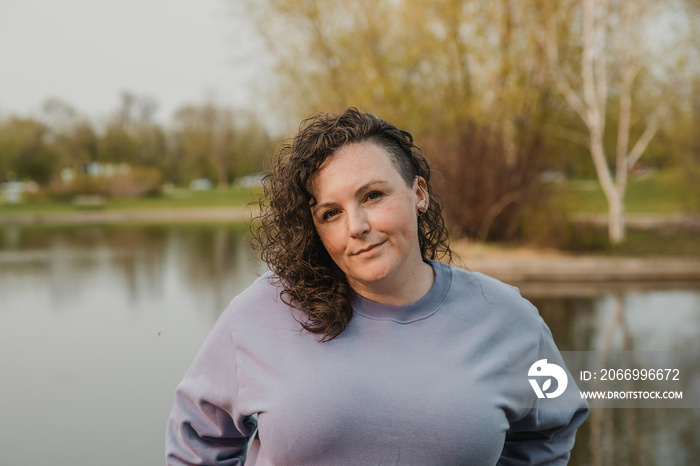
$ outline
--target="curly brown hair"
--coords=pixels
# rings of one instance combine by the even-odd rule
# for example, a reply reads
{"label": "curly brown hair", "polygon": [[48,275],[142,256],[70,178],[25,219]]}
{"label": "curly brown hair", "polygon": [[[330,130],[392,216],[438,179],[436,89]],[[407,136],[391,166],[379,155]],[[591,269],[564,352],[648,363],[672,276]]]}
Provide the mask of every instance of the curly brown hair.
{"label": "curly brown hair", "polygon": [[428,210],[418,217],[418,231],[421,254],[425,258],[453,260],[447,231],[442,215],[442,204],[433,191],[430,182],[431,166],[414,143],[412,135],[369,113],[361,113],[355,108],[349,108],[338,115],[322,113],[316,114],[303,121],[296,136],[285,142],[273,158],[271,170],[263,179],[263,194],[259,202],[261,213],[253,230],[252,246],[261,251],[261,258],[272,270],[275,282],[282,286],[281,298],[284,302],[301,310],[307,318],[299,323],[309,332],[322,335],[322,341],[328,341],[339,335],[347,326],[353,315],[351,304],[352,291],[343,272],[333,261],[323,245],[314,227],[310,204],[314,200],[309,188],[310,179],[326,159],[348,144],[361,143],[374,143],[388,152],[394,165],[410,188],[416,176],[425,178],[429,196]]}

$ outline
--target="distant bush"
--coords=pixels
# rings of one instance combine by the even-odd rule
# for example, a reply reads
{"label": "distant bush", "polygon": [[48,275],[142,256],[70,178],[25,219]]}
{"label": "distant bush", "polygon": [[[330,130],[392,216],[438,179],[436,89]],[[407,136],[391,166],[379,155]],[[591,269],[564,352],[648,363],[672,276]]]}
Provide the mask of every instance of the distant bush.
{"label": "distant bush", "polygon": [[126,173],[122,174],[118,174],[110,178],[107,183],[105,193],[108,197],[119,198],[152,196],[160,194],[160,192],[163,182],[162,176],[159,170],[151,168],[135,168]]}
{"label": "distant bush", "polygon": [[682,167],[675,167],[664,172],[660,177],[658,182],[660,189],[666,191],[677,192],[680,199],[682,209],[687,212],[700,212],[700,189],[696,188],[700,185],[700,164],[696,163],[687,163]]}
{"label": "distant bush", "polygon": [[79,195],[97,195],[109,198],[130,198],[152,196],[160,194],[163,181],[160,171],[153,168],[142,168],[132,167],[128,171],[108,176],[101,175],[97,176],[82,174],[69,181],[55,180],[50,183],[48,190],[51,198],[67,200]]}
{"label": "distant bush", "polygon": [[577,252],[601,251],[607,249],[610,245],[606,229],[590,223],[573,222],[565,209],[556,202],[550,199],[548,203],[537,208],[530,206],[526,208],[522,218],[520,228],[524,241],[538,246],[549,247]]}

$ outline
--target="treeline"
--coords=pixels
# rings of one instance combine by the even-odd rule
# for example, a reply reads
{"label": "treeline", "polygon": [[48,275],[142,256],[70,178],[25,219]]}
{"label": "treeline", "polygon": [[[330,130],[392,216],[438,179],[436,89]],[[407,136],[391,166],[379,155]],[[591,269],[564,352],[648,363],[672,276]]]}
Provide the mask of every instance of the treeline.
{"label": "treeline", "polygon": [[179,186],[188,185],[193,179],[208,178],[217,186],[226,186],[243,176],[260,172],[262,155],[270,150],[272,138],[263,125],[251,114],[208,102],[183,106],[176,111],[166,126],[155,121],[156,102],[149,98],[123,92],[120,107],[101,123],[86,118],[65,102],[54,99],[46,101],[38,117],[8,116],[0,119],[0,181],[32,181],[41,186],[43,194],[55,197],[67,197],[79,194],[100,194],[116,197],[156,194],[165,182]]}
{"label": "treeline", "polygon": [[[289,123],[277,133],[292,134],[301,119],[317,111],[339,112],[350,105],[374,113],[411,132],[437,168],[435,182],[447,205],[448,221],[455,235],[498,240],[536,236],[545,242],[580,233],[567,222],[565,209],[555,203],[545,179],[597,178],[608,200],[611,242],[624,240],[624,202],[628,179],[650,169],[675,172],[675,181],[667,187],[689,193],[691,202],[700,203],[700,15],[700,4],[695,0],[401,0],[381,2],[366,0],[247,0],[246,4],[277,63],[272,87],[264,92],[276,120]],[[0,180],[32,179],[58,194],[68,185],[60,173],[69,166],[78,174],[92,163],[132,166],[131,176],[118,171],[110,178],[115,194],[167,182],[182,185],[204,176],[223,186],[241,176],[259,171],[261,156],[269,151],[273,139],[254,117],[209,103],[180,108],[166,127],[153,122],[154,102],[125,93],[120,108],[102,125],[86,120],[61,102],[49,101],[40,119],[12,117],[0,121]],[[85,190],[93,189],[95,177],[84,176]]]}
{"label": "treeline", "polygon": [[[627,181],[640,167],[677,168],[680,174],[676,189],[696,190],[700,184],[698,130],[700,126],[700,33],[700,6],[691,0],[493,0],[399,0],[390,2],[294,0],[247,1],[277,60],[277,103],[296,119],[319,109],[336,111],[350,105],[375,113],[413,132],[442,175],[441,189],[448,202],[447,214],[454,232],[484,239],[510,239],[553,228],[552,238],[562,234],[554,228],[567,222],[553,218],[563,209],[553,204],[541,179],[544,172],[554,170],[568,177],[581,176],[600,180],[619,227]],[[615,231],[614,242],[624,237],[624,231]]]}

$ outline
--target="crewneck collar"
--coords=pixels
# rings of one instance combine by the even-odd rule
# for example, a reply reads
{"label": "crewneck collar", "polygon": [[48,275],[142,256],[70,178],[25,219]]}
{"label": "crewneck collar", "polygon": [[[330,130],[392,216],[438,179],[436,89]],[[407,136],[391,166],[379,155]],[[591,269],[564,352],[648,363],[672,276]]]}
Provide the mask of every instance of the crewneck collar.
{"label": "crewneck collar", "polygon": [[355,313],[361,316],[375,320],[390,320],[402,324],[406,324],[427,318],[434,314],[443,303],[451,285],[452,275],[451,266],[431,259],[422,259],[434,269],[434,282],[427,294],[417,301],[406,305],[391,305],[381,304],[361,296],[353,291],[352,295],[351,304]]}

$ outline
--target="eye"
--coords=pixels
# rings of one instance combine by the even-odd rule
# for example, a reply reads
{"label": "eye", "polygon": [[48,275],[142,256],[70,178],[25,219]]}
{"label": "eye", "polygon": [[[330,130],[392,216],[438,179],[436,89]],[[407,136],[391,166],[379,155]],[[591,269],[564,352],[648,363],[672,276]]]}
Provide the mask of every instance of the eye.
{"label": "eye", "polygon": [[322,217],[324,221],[327,220],[328,220],[337,215],[340,212],[336,209],[330,209],[324,212]]}
{"label": "eye", "polygon": [[378,191],[372,191],[368,193],[366,197],[367,200],[372,200],[377,199],[383,196],[383,193],[382,193]]}

